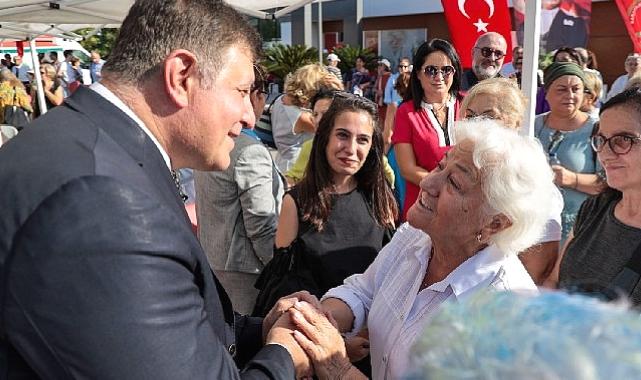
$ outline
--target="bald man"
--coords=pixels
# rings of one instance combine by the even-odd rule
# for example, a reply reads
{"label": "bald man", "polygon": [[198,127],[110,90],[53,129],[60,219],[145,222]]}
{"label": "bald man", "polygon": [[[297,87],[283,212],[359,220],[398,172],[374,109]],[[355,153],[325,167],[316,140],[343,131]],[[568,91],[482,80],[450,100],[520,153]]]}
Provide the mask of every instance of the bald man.
{"label": "bald man", "polygon": [[505,39],[501,34],[494,32],[489,32],[479,36],[472,50],[472,69],[468,69],[463,72],[461,90],[466,91],[477,83],[482,80],[500,76],[499,72],[501,70],[507,49],[507,43]]}

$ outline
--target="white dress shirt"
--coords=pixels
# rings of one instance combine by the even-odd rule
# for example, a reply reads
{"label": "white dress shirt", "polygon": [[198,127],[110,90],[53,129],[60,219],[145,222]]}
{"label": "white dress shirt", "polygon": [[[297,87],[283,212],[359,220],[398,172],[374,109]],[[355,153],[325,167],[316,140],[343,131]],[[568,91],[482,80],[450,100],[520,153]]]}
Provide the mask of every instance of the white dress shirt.
{"label": "white dress shirt", "polygon": [[614,96],[624,91],[626,86],[629,79],[629,75],[628,74],[624,74],[620,76],[613,82],[613,83],[607,95],[606,101],[613,97]]}
{"label": "white dress shirt", "polygon": [[107,88],[98,82],[92,84],[89,88],[104,98],[126,114],[128,116],[144,131],[156,146],[160,152],[169,170],[171,171],[171,162],[167,153],[156,138],[137,115],[126,104]]}
{"label": "white dress shirt", "polygon": [[428,321],[446,300],[459,300],[483,289],[504,290],[521,290],[537,292],[537,287],[515,254],[506,254],[493,245],[480,251],[458,267],[443,280],[419,291],[429,262],[432,243],[430,236],[406,223],[398,229],[390,243],[383,248],[375,260],[364,273],[348,277],[343,285],[329,290],[322,299],[339,298],[350,307],[355,317],[353,329],[349,334],[355,334],[367,325],[369,329],[370,351],[374,379],[399,379],[407,370],[409,351]]}

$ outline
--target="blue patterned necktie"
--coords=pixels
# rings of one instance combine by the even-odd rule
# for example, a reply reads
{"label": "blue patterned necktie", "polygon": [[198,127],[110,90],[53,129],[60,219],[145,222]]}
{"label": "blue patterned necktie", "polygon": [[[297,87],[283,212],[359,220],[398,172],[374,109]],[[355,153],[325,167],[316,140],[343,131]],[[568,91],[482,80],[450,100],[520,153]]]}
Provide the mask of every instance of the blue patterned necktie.
{"label": "blue patterned necktie", "polygon": [[178,174],[175,170],[171,170],[171,174],[175,184],[179,192],[179,194],[184,204],[188,199],[188,196],[183,192],[182,187],[180,184],[179,172]]}

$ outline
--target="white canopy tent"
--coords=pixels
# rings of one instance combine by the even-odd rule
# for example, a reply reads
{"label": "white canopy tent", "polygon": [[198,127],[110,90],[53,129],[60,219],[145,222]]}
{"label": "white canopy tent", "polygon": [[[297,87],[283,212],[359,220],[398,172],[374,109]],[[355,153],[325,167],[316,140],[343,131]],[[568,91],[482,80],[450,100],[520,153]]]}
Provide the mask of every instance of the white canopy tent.
{"label": "white canopy tent", "polygon": [[[127,14],[134,0],[0,0],[0,39],[21,40],[29,40],[31,51],[35,51],[35,38],[42,35],[47,35],[76,40],[83,38],[73,32],[78,29],[90,27],[99,28],[118,27]],[[251,16],[263,19],[278,18],[309,3],[314,0],[263,0],[259,1],[251,0],[225,0],[231,5],[240,11]],[[39,67],[35,54],[32,54],[32,65],[39,90],[38,102],[42,113],[47,112],[41,83]],[[267,10],[274,10],[270,14]]]}
{"label": "white canopy tent", "polygon": [[[86,24],[97,25],[118,24],[123,20],[134,0],[0,0],[0,22],[55,25],[68,24]],[[227,0],[225,1],[240,11],[252,16],[265,19],[272,18],[277,18],[289,13],[313,1],[314,0]]]}

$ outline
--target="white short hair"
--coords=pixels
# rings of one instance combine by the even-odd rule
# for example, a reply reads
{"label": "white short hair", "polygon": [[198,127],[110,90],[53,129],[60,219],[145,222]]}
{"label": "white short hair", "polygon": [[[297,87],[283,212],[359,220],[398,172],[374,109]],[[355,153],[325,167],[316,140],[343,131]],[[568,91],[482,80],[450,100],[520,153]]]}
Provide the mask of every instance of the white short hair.
{"label": "white short hair", "polygon": [[536,138],[519,135],[515,130],[509,129],[495,120],[482,119],[456,122],[455,137],[458,144],[468,139],[474,146],[472,155],[474,164],[481,174],[481,185],[488,214],[503,214],[513,223],[510,227],[492,236],[489,241],[507,253],[516,254],[528,248],[537,242],[554,207],[554,200],[558,191],[553,181],[554,176],[541,145]]}

